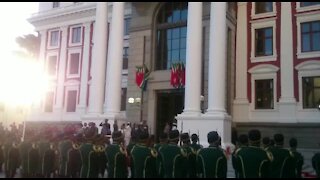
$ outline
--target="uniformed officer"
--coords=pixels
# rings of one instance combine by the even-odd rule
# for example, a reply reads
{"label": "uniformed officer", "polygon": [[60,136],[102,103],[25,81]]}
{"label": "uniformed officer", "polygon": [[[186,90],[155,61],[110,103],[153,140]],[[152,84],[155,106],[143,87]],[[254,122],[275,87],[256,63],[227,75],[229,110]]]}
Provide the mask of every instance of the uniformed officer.
{"label": "uniformed officer", "polygon": [[62,140],[59,144],[60,159],[59,162],[59,176],[62,177],[68,177],[67,170],[67,164],[68,152],[72,147],[72,142],[70,140],[71,134],[70,136],[69,132],[65,131],[64,136],[64,140]]}
{"label": "uniformed officer", "polygon": [[262,140],[263,149],[267,151],[271,148],[271,141],[269,137],[264,137]]}
{"label": "uniformed officer", "polygon": [[199,139],[197,134],[192,134],[191,136],[191,140],[192,142],[190,146],[196,151],[197,151],[202,148],[203,148],[203,146],[199,144],[198,145]]}
{"label": "uniformed officer", "polygon": [[8,161],[7,165],[8,175],[9,178],[14,178],[17,169],[20,165],[20,155],[18,147],[18,141],[14,139],[8,153]]}
{"label": "uniformed officer", "polygon": [[157,155],[157,151],[152,147],[153,148],[148,147],[147,143],[149,136],[148,132],[144,131],[143,130],[140,134],[139,139],[139,143],[134,146],[131,152],[131,169],[132,177],[135,178],[156,178],[157,176],[156,161]]}
{"label": "uniformed officer", "polygon": [[127,147],[126,148],[129,162],[128,163],[128,173],[130,177],[133,177],[132,172],[131,168],[132,169],[131,155],[131,151],[136,144],[139,140],[139,136],[138,132],[136,133],[131,133],[131,138],[129,143]]}
{"label": "uniformed officer", "polygon": [[294,178],[295,176],[295,163],[293,157],[293,153],[288,150],[283,148],[284,140],[284,136],[281,134],[276,134],[274,135],[275,147],[271,148],[270,148],[269,152],[271,152],[273,157],[273,161],[271,163],[271,169],[270,174],[272,178]]}
{"label": "uniformed officer", "polygon": [[196,172],[196,158],[197,150],[192,147],[191,148],[190,142],[190,138],[188,133],[184,133],[180,135],[180,140],[182,143],[181,148],[183,148],[187,154],[187,157],[183,160],[185,160],[185,163],[183,163],[185,167],[183,168],[187,170],[187,173],[184,174],[185,179],[186,178],[195,178],[197,177]]}
{"label": "uniformed officer", "polygon": [[209,145],[209,147],[205,148],[199,150],[197,154],[197,172],[199,176],[199,177],[208,178],[226,178],[227,170],[227,159],[224,150],[219,147],[219,142],[220,138],[217,132],[215,131],[210,131],[207,136]]}
{"label": "uniformed officer", "polygon": [[87,136],[85,141],[87,141],[81,145],[79,151],[80,149],[81,159],[82,163],[81,164],[80,178],[88,178],[89,176],[89,169],[90,171],[89,162],[89,155],[92,151],[93,153],[93,138],[95,138],[91,136]]}
{"label": "uniformed officer", "polygon": [[297,139],[295,138],[291,138],[289,142],[290,148],[290,150],[294,157],[294,161],[296,162],[296,171],[295,178],[302,178],[301,174],[303,163],[304,165],[304,159],[301,153],[297,151]]}
{"label": "uniformed officer", "polygon": [[320,152],[317,152],[312,158],[312,166],[316,172],[318,178],[320,178]]}
{"label": "uniformed officer", "polygon": [[241,134],[237,139],[236,145],[235,149],[232,154],[232,164],[235,171],[235,177],[238,178],[239,178],[239,171],[241,170],[237,169],[236,160],[236,155],[235,155],[238,149],[248,147],[248,135],[244,134]]}
{"label": "uniformed officer", "polygon": [[159,148],[159,152],[161,163],[160,163],[164,171],[164,178],[181,178],[186,171],[183,167],[184,160],[183,159],[187,157],[187,153],[184,149],[179,147],[178,145],[179,139],[179,131],[177,130],[173,130],[169,132],[169,143],[167,146]]}
{"label": "uniformed officer", "polygon": [[38,168],[38,175],[39,173],[40,177],[44,177],[45,176],[43,167],[48,165],[46,164],[44,164],[44,155],[46,151],[50,149],[50,144],[48,138],[49,140],[50,136],[44,134],[44,133],[40,136],[39,147],[40,162],[40,166]]}
{"label": "uniformed officer", "polygon": [[235,153],[235,162],[236,168],[239,173],[239,178],[264,178],[268,177],[270,165],[270,163],[272,160],[272,154],[260,148],[260,144],[261,134],[259,130],[254,129],[249,131],[248,136],[249,142],[249,146],[247,147],[242,147],[237,149]]}
{"label": "uniformed officer", "polygon": [[[168,133],[162,132],[159,137],[159,143],[156,143],[154,146],[154,147],[158,153],[159,154],[159,153],[160,148],[163,148],[168,145]],[[157,172],[159,177],[163,177],[164,175],[163,167],[161,163],[161,159],[159,155],[158,157],[157,158]]]}
{"label": "uniformed officer", "polygon": [[100,145],[99,144],[100,139],[100,135],[97,135],[94,137],[92,149],[90,152],[88,157],[89,161],[88,168],[88,178],[98,178],[99,176],[99,169],[100,171],[99,165],[100,167],[99,159],[99,155],[102,150]]}
{"label": "uniformed officer", "polygon": [[[56,157],[54,144],[55,143],[51,142],[49,144],[49,148],[44,150],[43,158],[42,163],[42,173],[45,178],[51,178],[51,176],[54,172],[55,155]],[[52,138],[50,138],[51,141],[54,139]]]}
{"label": "uniformed officer", "polygon": [[112,135],[113,142],[112,144],[107,146],[105,151],[107,158],[107,166],[108,178],[126,178],[128,177],[127,160],[127,153],[125,148],[123,144],[124,142],[124,138],[121,132],[122,131],[114,131]]}
{"label": "uniformed officer", "polygon": [[108,139],[107,137],[101,136],[100,137],[98,140],[98,170],[99,176],[103,178],[105,173],[107,162],[107,158],[105,152],[105,148],[106,148],[105,144],[107,143]]}
{"label": "uniformed officer", "polygon": [[37,171],[40,165],[40,156],[38,144],[38,136],[35,136],[32,141],[32,146],[28,153],[28,173],[29,177],[36,177],[38,176]]}
{"label": "uniformed officer", "polygon": [[68,173],[69,177],[74,178],[79,178],[80,176],[81,167],[82,165],[81,156],[80,149],[79,151],[81,144],[81,135],[79,135],[77,136],[72,138],[72,149],[71,147],[68,151],[67,164]]}
{"label": "uniformed officer", "polygon": [[21,162],[21,171],[20,171],[22,179],[23,178],[27,178],[28,176],[28,152],[29,152],[31,148],[30,135],[28,135],[30,134],[26,135],[24,141],[20,143],[19,150],[20,150]]}

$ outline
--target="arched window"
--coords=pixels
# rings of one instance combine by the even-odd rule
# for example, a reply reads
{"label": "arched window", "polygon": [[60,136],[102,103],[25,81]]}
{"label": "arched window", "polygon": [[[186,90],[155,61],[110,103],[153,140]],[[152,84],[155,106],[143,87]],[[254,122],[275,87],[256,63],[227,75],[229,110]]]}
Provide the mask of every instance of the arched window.
{"label": "arched window", "polygon": [[187,25],[187,15],[188,7],[187,9],[188,2],[173,2],[171,3],[167,3],[162,6],[158,14],[156,21],[156,28],[157,32],[156,43],[156,70],[165,70],[170,69],[172,63],[179,62],[186,62],[186,47]]}

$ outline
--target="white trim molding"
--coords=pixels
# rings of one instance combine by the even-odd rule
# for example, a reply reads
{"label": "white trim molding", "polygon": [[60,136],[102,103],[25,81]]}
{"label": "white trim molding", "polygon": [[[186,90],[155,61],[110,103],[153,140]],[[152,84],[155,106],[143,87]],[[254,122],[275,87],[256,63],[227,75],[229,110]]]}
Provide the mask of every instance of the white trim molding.
{"label": "white trim molding", "polygon": [[[64,108],[63,108],[65,113],[76,113],[77,111],[77,106],[79,101],[78,100],[79,90],[79,86],[74,86],[74,85],[72,86],[66,86],[65,89],[65,99]],[[76,91],[76,103],[75,112],[67,112],[68,96],[68,92],[71,91]]]}
{"label": "white trim molding", "polygon": [[[273,65],[267,64],[263,64],[252,67],[248,72],[251,74],[251,94],[252,94],[251,98],[250,111],[261,112],[271,112],[278,111],[277,100],[277,73],[279,70],[279,68]],[[255,109],[255,80],[262,80],[264,79],[273,79],[273,109]]]}
{"label": "white trim molding", "polygon": [[[74,46],[78,46],[82,45],[83,40],[82,36],[83,38],[83,26],[80,24],[76,24],[78,25],[73,25],[69,27],[69,37],[68,44],[70,47]],[[72,43],[73,33],[73,29],[75,28],[79,28],[80,26],[80,42]]]}
{"label": "white trim molding", "polygon": [[[54,109],[55,100],[56,96],[56,93],[54,88],[51,88],[47,90],[45,94],[44,92],[43,104],[42,102],[41,114],[42,113],[50,114],[53,113]],[[47,93],[49,93],[52,92],[53,94],[52,107],[52,111],[50,112],[46,112],[45,110],[47,99]]]}
{"label": "white trim molding", "polygon": [[304,13],[306,14],[301,14],[297,15],[296,21],[297,25],[297,58],[309,58],[320,57],[320,51],[302,52],[301,31],[301,23],[311,22],[316,21],[320,21],[320,18],[319,13]]}
{"label": "white trim molding", "polygon": [[256,2],[252,2],[251,14],[251,18],[254,19],[263,18],[275,16],[277,12],[276,9],[276,2],[272,2],[273,11],[272,12],[262,13],[256,14],[255,10],[256,4]]}
{"label": "white trim molding", "polygon": [[[48,30],[48,36],[47,45],[47,49],[56,49],[60,47],[60,46],[61,30],[59,29],[50,29],[52,30]],[[51,37],[53,32],[58,32],[58,36],[57,41],[58,41],[56,46],[52,46],[51,43]]]}
{"label": "white trim molding", "polygon": [[305,77],[311,77],[320,76],[320,61],[314,60],[310,60],[312,61],[308,61],[301,63],[294,68],[297,70],[298,70],[298,75],[299,93],[298,111],[314,112],[318,112],[319,110],[315,108],[311,109],[310,108],[306,109],[303,108],[303,97],[302,93],[303,89],[302,84],[302,78]]}
{"label": "white trim molding", "polygon": [[313,10],[320,10],[320,4],[316,5],[301,7],[300,4],[302,2],[296,2],[296,10],[297,12],[301,12]]}
{"label": "white trim molding", "polygon": [[[67,78],[78,78],[80,77],[81,69],[80,70],[81,64],[82,54],[81,49],[69,49],[68,52],[67,73]],[[71,68],[70,64],[71,58],[71,54],[79,54],[79,57],[78,62],[79,60],[78,67],[78,73],[76,74],[70,74],[70,68]]]}
{"label": "white trim molding", "polygon": [[[58,71],[58,67],[59,55],[58,51],[53,51],[55,52],[48,52],[46,56],[45,71],[47,75],[50,80],[54,80],[57,79]],[[49,64],[49,61],[50,57],[54,57],[55,56],[56,58],[55,73],[54,75],[50,75],[48,72],[49,66],[48,68]]]}
{"label": "white trim molding", "polygon": [[[276,48],[277,50],[276,43],[276,19],[274,18],[271,19],[255,21],[251,21],[251,55],[250,59],[252,63],[257,62],[261,62],[276,61],[277,57],[277,55]],[[269,28],[267,27],[272,27],[273,31],[272,38],[273,36],[273,42],[272,40],[273,46],[273,55],[269,56],[263,56],[255,57],[255,51],[256,53],[255,46],[255,30],[258,29],[265,28]]]}

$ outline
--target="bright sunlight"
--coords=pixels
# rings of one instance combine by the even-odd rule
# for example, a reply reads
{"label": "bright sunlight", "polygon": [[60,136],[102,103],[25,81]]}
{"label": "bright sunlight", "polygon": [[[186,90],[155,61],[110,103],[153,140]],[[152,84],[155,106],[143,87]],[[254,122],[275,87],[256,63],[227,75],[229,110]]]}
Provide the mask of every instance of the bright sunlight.
{"label": "bright sunlight", "polygon": [[37,61],[27,58],[12,55],[7,57],[3,57],[0,61],[0,81],[1,85],[0,92],[0,102],[2,102],[9,106],[27,106],[36,103],[40,102],[41,98],[43,97],[48,85],[46,77],[42,72],[41,66]]}

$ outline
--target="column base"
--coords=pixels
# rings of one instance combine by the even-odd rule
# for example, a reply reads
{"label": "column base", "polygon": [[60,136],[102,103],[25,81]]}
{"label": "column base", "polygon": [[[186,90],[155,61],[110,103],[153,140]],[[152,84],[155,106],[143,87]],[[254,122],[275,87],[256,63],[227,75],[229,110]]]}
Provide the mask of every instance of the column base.
{"label": "column base", "polygon": [[239,99],[235,99],[233,103],[233,122],[248,122],[249,120],[249,109],[250,105],[248,100],[245,98],[237,98]]}
{"label": "column base", "polygon": [[296,109],[297,105],[295,98],[280,98],[279,101],[279,114],[280,112],[279,122],[284,123],[297,123]]}

